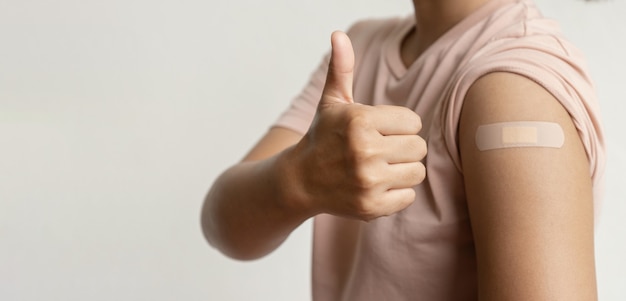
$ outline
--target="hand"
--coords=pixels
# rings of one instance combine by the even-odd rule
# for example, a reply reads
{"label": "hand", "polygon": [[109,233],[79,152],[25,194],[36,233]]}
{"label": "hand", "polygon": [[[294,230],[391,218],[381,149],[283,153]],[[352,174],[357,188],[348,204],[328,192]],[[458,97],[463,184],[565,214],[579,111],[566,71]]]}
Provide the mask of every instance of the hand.
{"label": "hand", "polygon": [[422,182],[425,177],[425,167],[420,161],[426,154],[426,142],[416,134],[421,128],[421,120],[415,112],[404,107],[392,106],[370,106],[353,103],[352,88],[354,61],[354,55],[350,39],[343,32],[334,32],[331,38],[332,52],[325,87],[313,122],[308,132],[296,146],[293,153],[294,179],[301,200],[316,213],[324,213],[366,220],[393,214],[409,206],[415,198],[415,193],[412,187]]}

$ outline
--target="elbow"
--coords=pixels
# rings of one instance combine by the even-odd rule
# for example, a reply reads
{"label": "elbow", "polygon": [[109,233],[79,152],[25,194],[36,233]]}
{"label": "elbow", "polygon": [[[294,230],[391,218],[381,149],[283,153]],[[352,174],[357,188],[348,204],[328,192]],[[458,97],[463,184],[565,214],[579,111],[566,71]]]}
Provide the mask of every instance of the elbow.
{"label": "elbow", "polygon": [[206,211],[207,211],[206,206],[207,208],[206,202],[203,207],[202,212],[200,218],[200,224],[203,236],[210,246],[219,250],[219,249],[215,242],[216,238],[215,239],[215,234],[212,228],[213,228],[210,224],[209,217]]}
{"label": "elbow", "polygon": [[203,225],[202,230],[204,236],[209,245],[210,246],[218,251],[225,256],[231,259],[242,261],[250,261],[258,259],[264,256],[266,253],[257,252],[237,243],[236,239],[230,239],[224,235],[220,235]]}
{"label": "elbow", "polygon": [[200,222],[203,235],[208,244],[227,257],[237,260],[244,261],[249,261],[261,258],[266,254],[263,252],[256,252],[256,251],[237,239],[237,236],[232,233],[228,233],[224,228],[219,226],[219,221],[211,213],[206,202],[205,203],[201,215]]}

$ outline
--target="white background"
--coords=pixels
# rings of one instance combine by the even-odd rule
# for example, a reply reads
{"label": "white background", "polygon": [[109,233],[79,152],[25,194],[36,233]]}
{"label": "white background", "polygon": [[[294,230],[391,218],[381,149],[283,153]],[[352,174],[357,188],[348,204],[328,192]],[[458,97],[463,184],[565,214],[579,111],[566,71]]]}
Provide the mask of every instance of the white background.
{"label": "white background", "polygon": [[[301,88],[329,45],[329,35],[333,29],[345,29],[358,18],[410,14],[412,8],[408,0],[373,1],[369,0],[268,0],[264,1],[134,0],[0,0],[0,300],[309,300],[310,223],[302,226],[279,250],[262,260],[241,263],[227,259],[204,242],[199,225],[199,210],[208,187],[223,169],[240,159]],[[591,3],[573,0],[539,0],[545,14],[560,20],[565,33],[585,51],[601,98],[609,150],[606,198],[597,232],[598,277],[601,300],[626,300],[626,203],[626,156],[624,71],[626,67],[626,5],[620,0]]]}

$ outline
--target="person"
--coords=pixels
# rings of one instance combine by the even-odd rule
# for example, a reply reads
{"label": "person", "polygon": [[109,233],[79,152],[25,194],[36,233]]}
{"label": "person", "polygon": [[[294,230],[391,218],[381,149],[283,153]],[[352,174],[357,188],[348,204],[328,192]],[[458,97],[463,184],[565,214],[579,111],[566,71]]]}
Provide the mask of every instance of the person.
{"label": "person", "polygon": [[304,221],[314,217],[312,280],[313,300],[597,300],[594,255],[594,217],[601,195],[605,155],[597,101],[580,52],[565,39],[554,22],[542,16],[532,0],[413,0],[415,14],[405,18],[365,20],[354,24],[346,33],[334,32],[331,37],[332,48],[303,91],[244,159],[221,174],[208,192],[200,219],[207,241],[229,257],[245,260],[262,257],[275,249]]}

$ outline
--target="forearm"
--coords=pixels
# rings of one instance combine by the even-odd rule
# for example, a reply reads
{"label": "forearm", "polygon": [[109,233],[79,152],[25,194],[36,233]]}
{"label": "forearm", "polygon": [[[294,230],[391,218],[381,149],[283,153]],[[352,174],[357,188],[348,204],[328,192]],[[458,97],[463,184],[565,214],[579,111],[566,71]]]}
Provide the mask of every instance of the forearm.
{"label": "forearm", "polygon": [[216,181],[207,195],[202,213],[202,228],[209,243],[230,257],[244,260],[258,258],[270,252],[280,245],[294,229],[313,214],[295,202],[288,189],[294,189],[289,184],[285,183],[289,176],[285,159],[289,149],[265,160],[240,163],[225,171]]}
{"label": "forearm", "polygon": [[425,168],[421,161],[426,153],[426,142],[416,134],[421,130],[421,120],[415,112],[404,107],[355,105],[352,96],[352,75],[354,67],[354,55],[349,38],[344,34],[337,32],[332,35],[333,50],[326,82],[310,128],[304,135],[285,128],[275,127],[260,141],[241,163],[228,170],[218,178],[206,198],[202,216],[203,229],[208,241],[227,255],[241,259],[252,259],[265,255],[277,247],[300,224],[311,216],[322,213],[362,220],[368,220],[393,214],[408,207],[415,199],[414,187],[424,180]]}

